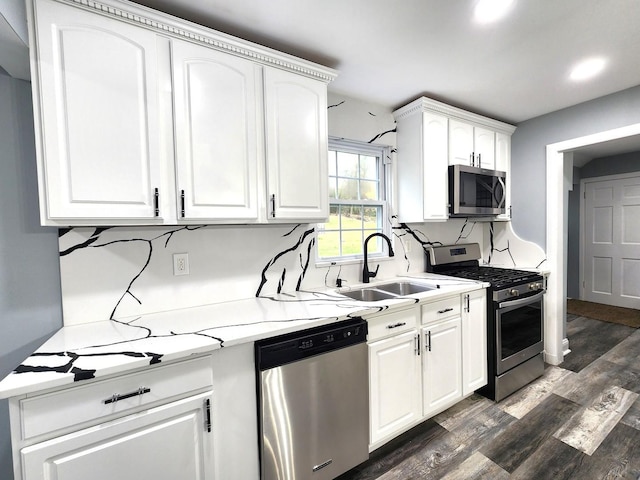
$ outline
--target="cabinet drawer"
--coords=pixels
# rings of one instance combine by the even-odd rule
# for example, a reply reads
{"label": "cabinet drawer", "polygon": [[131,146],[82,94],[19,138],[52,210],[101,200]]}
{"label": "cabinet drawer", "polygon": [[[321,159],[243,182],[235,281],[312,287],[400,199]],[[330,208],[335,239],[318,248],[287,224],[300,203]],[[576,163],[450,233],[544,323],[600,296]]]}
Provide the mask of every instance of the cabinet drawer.
{"label": "cabinet drawer", "polygon": [[461,312],[460,301],[460,296],[455,296],[423,305],[422,308],[422,324],[429,323],[453,317],[460,316]]}
{"label": "cabinet drawer", "polygon": [[413,308],[367,318],[368,326],[368,343],[385,337],[405,332],[416,328],[417,322],[417,312],[415,308]]}
{"label": "cabinet drawer", "polygon": [[212,385],[212,369],[210,357],[199,358],[93,383],[21,400],[20,405],[23,440],[28,438],[117,414],[121,416],[136,408],[185,395]]}

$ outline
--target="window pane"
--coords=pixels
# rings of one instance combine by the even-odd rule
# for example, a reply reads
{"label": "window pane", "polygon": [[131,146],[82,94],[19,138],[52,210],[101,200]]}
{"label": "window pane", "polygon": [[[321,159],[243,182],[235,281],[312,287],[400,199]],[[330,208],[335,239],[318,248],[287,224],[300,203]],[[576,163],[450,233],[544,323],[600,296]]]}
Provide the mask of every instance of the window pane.
{"label": "window pane", "polygon": [[331,176],[336,176],[336,151],[330,150],[328,152],[328,174]]}
{"label": "window pane", "polygon": [[355,231],[343,231],[342,236],[342,255],[361,255],[363,252],[362,234],[362,230]]}
{"label": "window pane", "polygon": [[336,205],[330,205],[330,209],[328,222],[321,224],[323,230],[339,230],[340,228],[339,207]]}
{"label": "window pane", "polygon": [[374,229],[378,231],[382,231],[382,207],[364,207],[364,216],[363,220],[365,229]]}
{"label": "window pane", "polygon": [[318,242],[318,254],[320,258],[327,257],[335,257],[340,256],[340,252],[339,248],[340,244],[340,232],[318,232],[317,238]]}
{"label": "window pane", "polygon": [[359,200],[358,191],[358,181],[354,179],[338,179],[338,190],[336,198],[352,200]]}
{"label": "window pane", "polygon": [[328,185],[329,189],[329,198],[337,198],[337,185],[336,187],[337,179],[334,177],[329,177]]}
{"label": "window pane", "polygon": [[357,177],[358,171],[358,155],[349,153],[341,152],[337,152],[337,159],[338,167],[337,171],[338,176],[351,177]]}
{"label": "window pane", "polygon": [[360,195],[361,195],[360,199],[378,200],[378,182],[374,181],[362,180],[360,183],[360,190],[361,188]]}
{"label": "window pane", "polygon": [[378,158],[370,156],[360,156],[360,177],[365,179],[378,180]]}
{"label": "window pane", "polygon": [[341,228],[344,230],[352,230],[356,229],[361,230],[362,228],[362,205],[342,205],[341,208],[342,217],[341,220],[342,221]]}

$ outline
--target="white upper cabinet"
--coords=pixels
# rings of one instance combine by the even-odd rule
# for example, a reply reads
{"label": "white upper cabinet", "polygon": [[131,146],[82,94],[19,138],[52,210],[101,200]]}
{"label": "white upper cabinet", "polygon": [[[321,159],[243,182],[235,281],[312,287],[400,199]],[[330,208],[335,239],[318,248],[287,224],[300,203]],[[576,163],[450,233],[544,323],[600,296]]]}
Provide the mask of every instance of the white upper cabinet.
{"label": "white upper cabinet", "polygon": [[430,221],[445,221],[448,217],[447,157],[448,147],[447,143],[448,121],[446,116],[428,112],[421,112],[420,114],[398,118],[397,125],[398,161],[397,165],[398,187],[398,213],[400,221],[407,223]]}
{"label": "white upper cabinet", "polygon": [[36,122],[37,145],[41,191],[41,213],[43,221],[69,219],[142,219],[161,222],[155,212],[156,190],[161,188],[159,166],[159,144],[156,35],[146,30],[48,0],[39,0],[36,4],[38,22],[34,34],[37,45],[37,74],[33,74],[35,115],[41,114],[41,123]]}
{"label": "white upper cabinet", "polygon": [[176,146],[176,179],[179,196],[178,219],[235,219],[258,220],[257,194],[258,130],[261,126],[256,89],[261,85],[260,67],[252,62],[195,44],[174,40],[172,44]]}
{"label": "white upper cabinet", "polygon": [[449,127],[449,164],[458,164],[471,165],[474,146],[474,130],[472,125],[462,122],[454,120],[450,120]]}
{"label": "white upper cabinet", "polygon": [[496,139],[495,141],[496,134],[494,131],[479,127],[474,127],[474,143],[475,165],[479,167],[494,170],[495,168],[495,151]]}
{"label": "white upper cabinet", "polygon": [[505,202],[506,208],[504,214],[497,217],[497,220],[506,221],[511,219],[512,206],[511,199],[511,178],[509,177],[511,162],[511,136],[500,132],[496,132],[495,165],[495,169],[501,171],[507,172]]}
{"label": "white upper cabinet", "polygon": [[28,0],[33,88],[41,214],[41,222],[46,225],[114,225],[200,223],[249,223],[275,221],[316,221],[328,217],[327,160],[327,111],[326,88],[337,72],[122,0],[104,0],[99,4],[78,0]]}
{"label": "white upper cabinet", "polygon": [[270,203],[268,212],[269,220],[289,220],[310,219],[322,221],[329,216],[327,159],[328,151],[327,116],[327,97],[325,84],[316,80],[266,66],[264,71],[265,87],[266,149],[268,184],[268,196]]}
{"label": "white upper cabinet", "polygon": [[487,169],[507,171],[507,214],[496,217],[487,217],[491,220],[509,220],[510,216],[510,138],[516,127],[424,97],[422,97],[393,112],[397,125],[397,137],[398,217],[401,222],[445,221],[449,217],[448,166],[456,164],[473,165]]}
{"label": "white upper cabinet", "polygon": [[486,128],[478,127],[468,123],[452,119],[449,123],[449,164],[459,164],[470,165],[490,169],[494,169],[495,165],[495,132]]}

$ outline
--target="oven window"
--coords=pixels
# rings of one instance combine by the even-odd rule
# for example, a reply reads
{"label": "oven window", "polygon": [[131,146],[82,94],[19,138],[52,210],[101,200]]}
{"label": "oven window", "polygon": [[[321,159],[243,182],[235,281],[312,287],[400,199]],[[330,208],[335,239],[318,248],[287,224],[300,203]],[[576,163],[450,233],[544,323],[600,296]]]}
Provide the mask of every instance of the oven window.
{"label": "oven window", "polygon": [[500,316],[501,342],[501,361],[522,351],[531,346],[542,341],[542,302],[540,301],[532,304],[513,309],[505,312],[499,312]]}

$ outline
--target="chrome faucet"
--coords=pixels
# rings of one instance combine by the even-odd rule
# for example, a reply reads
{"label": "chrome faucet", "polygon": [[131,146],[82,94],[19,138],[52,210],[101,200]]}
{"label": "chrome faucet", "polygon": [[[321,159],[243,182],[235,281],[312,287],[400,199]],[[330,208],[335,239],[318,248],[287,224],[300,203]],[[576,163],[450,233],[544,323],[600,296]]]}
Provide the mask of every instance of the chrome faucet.
{"label": "chrome faucet", "polygon": [[382,233],[377,232],[370,235],[365,239],[363,247],[364,253],[363,279],[363,283],[369,283],[370,278],[374,278],[378,273],[379,265],[377,265],[374,272],[370,272],[368,266],[368,251],[367,246],[370,239],[376,236],[382,237],[387,243],[388,247],[388,253],[389,257],[394,257],[394,252],[392,248],[390,239]]}

